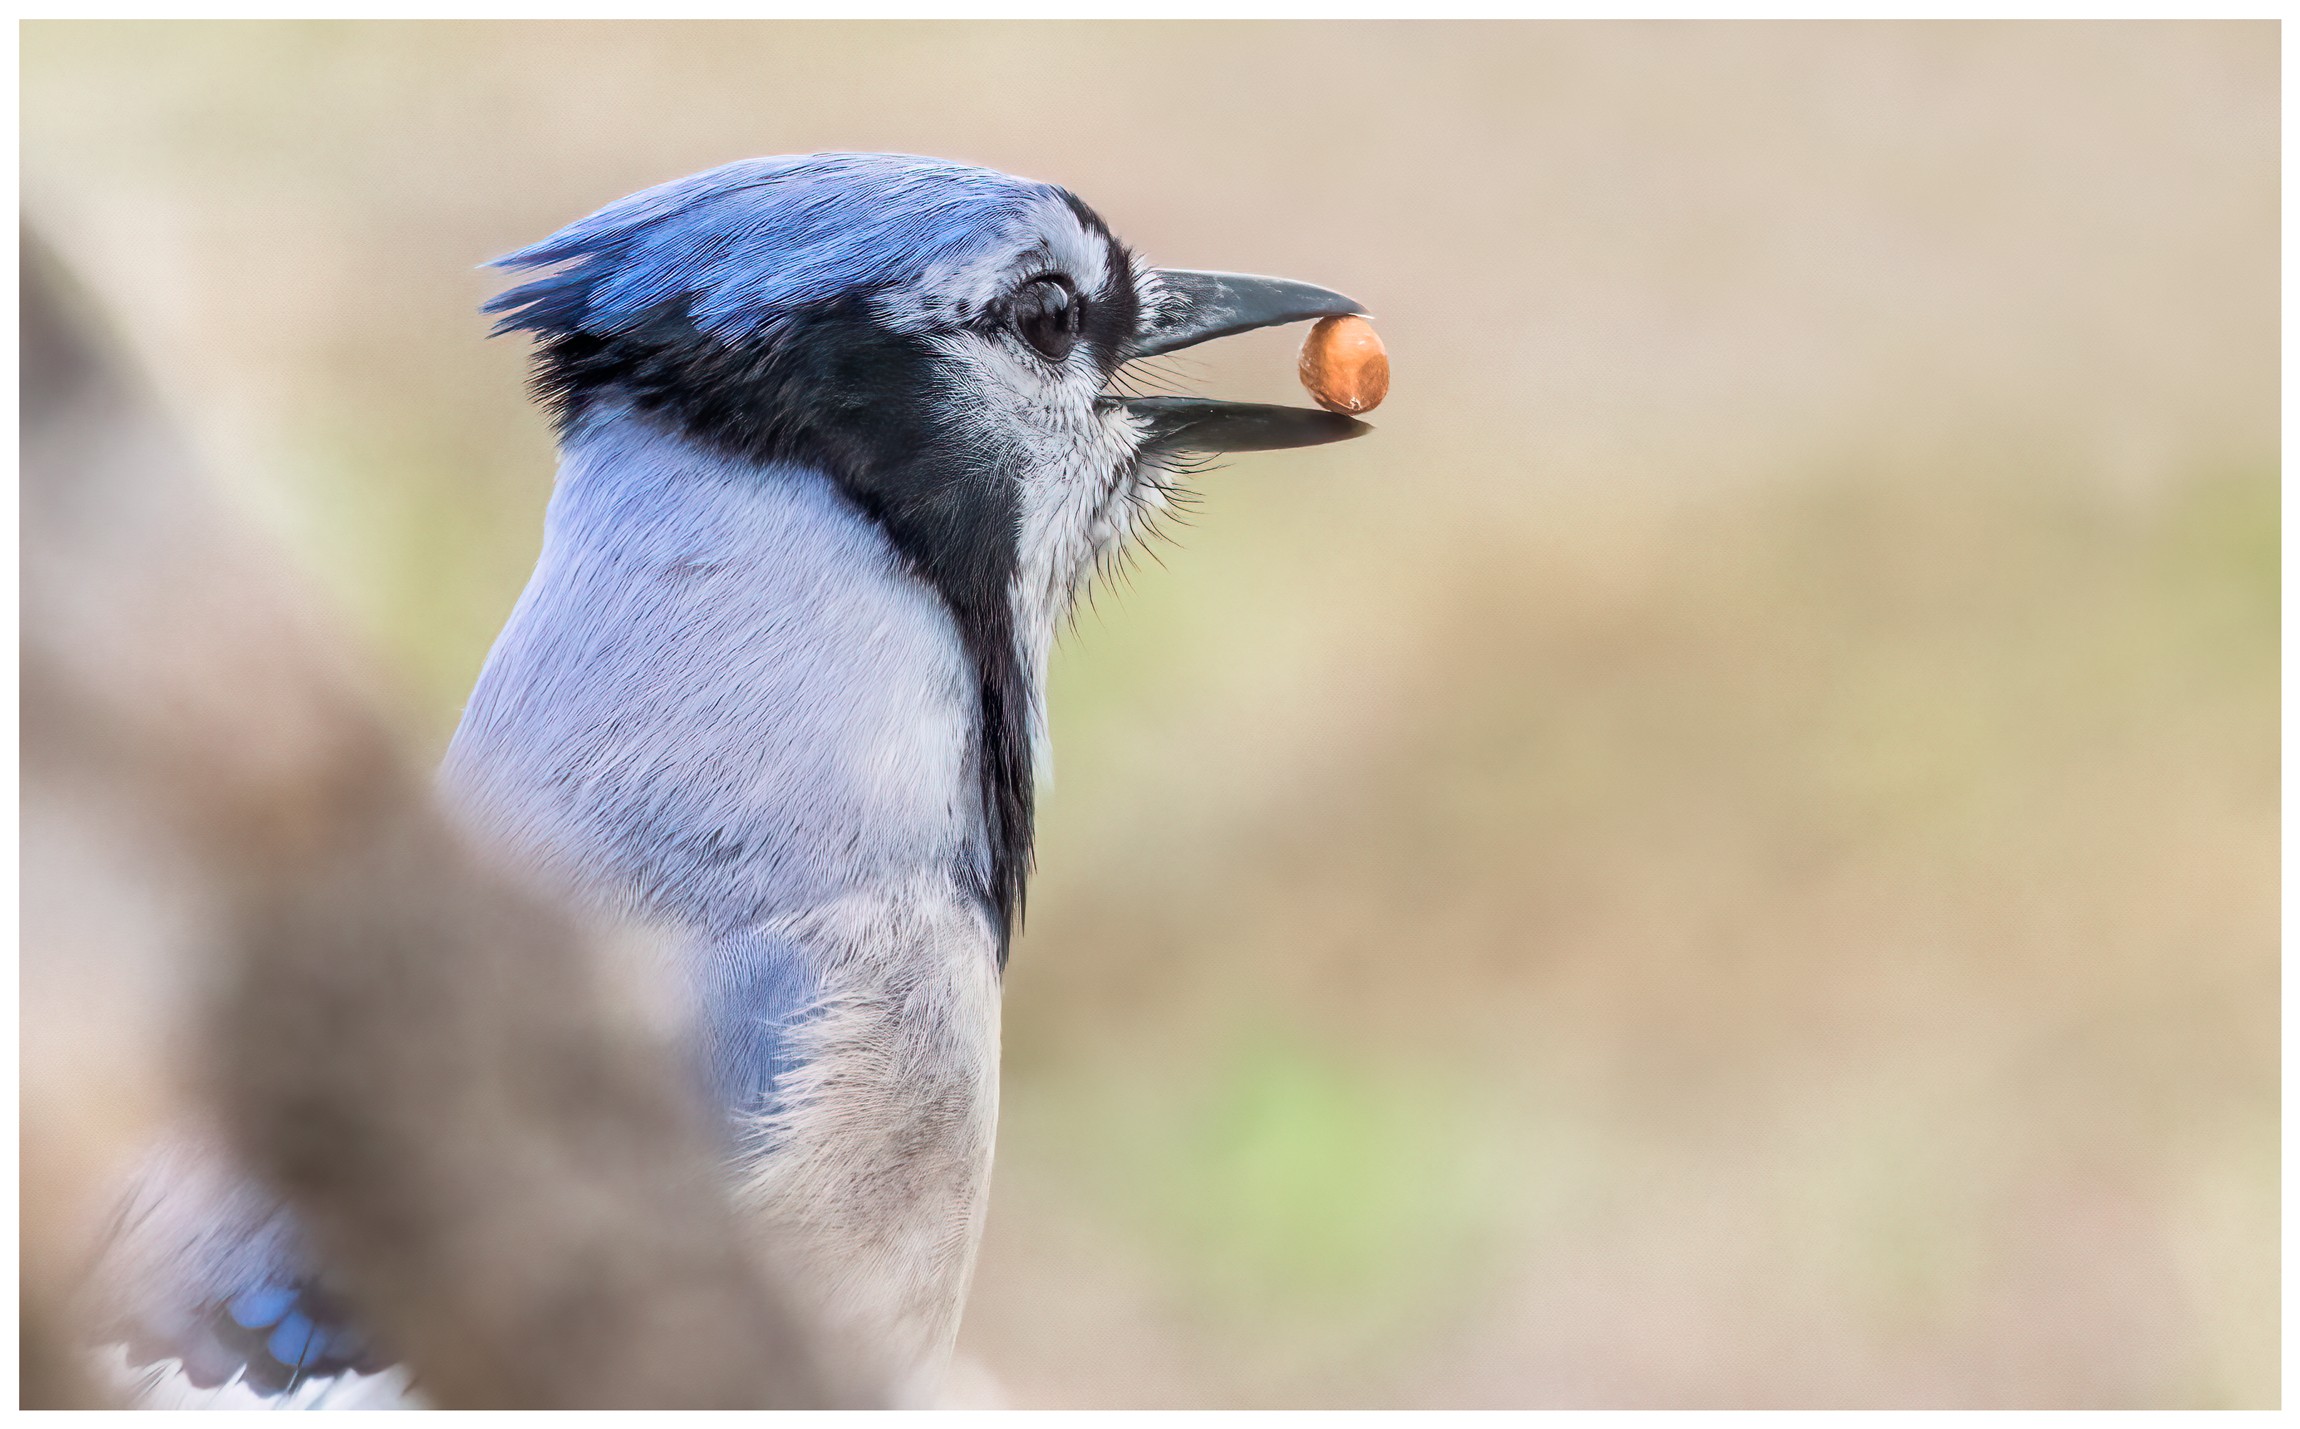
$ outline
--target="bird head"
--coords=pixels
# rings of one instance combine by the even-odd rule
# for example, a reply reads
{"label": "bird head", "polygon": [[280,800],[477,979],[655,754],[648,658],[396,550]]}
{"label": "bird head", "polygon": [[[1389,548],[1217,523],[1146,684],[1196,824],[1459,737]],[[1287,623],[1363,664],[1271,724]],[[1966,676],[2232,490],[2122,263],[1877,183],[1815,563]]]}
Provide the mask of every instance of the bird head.
{"label": "bird head", "polygon": [[979,673],[987,813],[1014,904],[1027,858],[1032,750],[1044,737],[1039,691],[1046,647],[1082,583],[1157,518],[1176,492],[1168,477],[1209,452],[1315,445],[1364,432],[1350,417],[1308,409],[1129,394],[1119,376],[1125,364],[1256,327],[1363,311],[1342,294],[1288,280],[1154,268],[1139,260],[1080,199],[1054,185],[935,159],[883,154],[818,154],[743,160],[625,198],[496,264],[512,270],[547,270],[492,300],[498,332],[529,331],[538,338],[536,385],[571,443],[593,423],[637,418],[740,459],[821,473],[886,533],[896,553],[945,600]]}
{"label": "bird head", "polygon": [[1112,384],[1123,364],[1253,328],[1363,310],[1341,294],[1290,280],[1150,268],[1081,201],[1058,186],[934,159],[878,154],[821,154],[741,161],[628,197],[495,265],[513,270],[556,268],[493,299],[499,332],[528,329],[539,337],[538,385],[567,431],[607,404],[623,404],[709,444],[764,461],[792,461],[830,474],[960,611],[1014,605],[1024,623],[1052,623],[1084,577],[1166,503],[1164,473],[1202,453],[1311,445],[1364,432],[1354,419],[1308,409],[1117,393]]}

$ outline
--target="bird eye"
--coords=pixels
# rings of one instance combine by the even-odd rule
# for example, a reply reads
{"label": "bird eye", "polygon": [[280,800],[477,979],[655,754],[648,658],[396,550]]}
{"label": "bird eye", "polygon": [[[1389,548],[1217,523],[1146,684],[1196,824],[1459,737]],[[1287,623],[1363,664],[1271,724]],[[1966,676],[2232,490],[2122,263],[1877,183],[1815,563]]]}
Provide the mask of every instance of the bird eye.
{"label": "bird eye", "polygon": [[1060,278],[1048,277],[1031,280],[1016,293],[1010,306],[1011,322],[1018,333],[1040,354],[1056,362],[1064,360],[1075,345],[1081,326],[1081,303],[1076,299],[1069,284]]}

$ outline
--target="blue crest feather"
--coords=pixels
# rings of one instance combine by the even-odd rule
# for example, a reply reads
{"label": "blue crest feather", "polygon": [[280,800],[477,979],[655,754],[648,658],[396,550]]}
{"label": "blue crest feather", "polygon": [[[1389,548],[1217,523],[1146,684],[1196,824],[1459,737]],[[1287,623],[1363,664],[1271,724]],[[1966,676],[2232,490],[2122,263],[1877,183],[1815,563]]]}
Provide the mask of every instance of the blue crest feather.
{"label": "blue crest feather", "polygon": [[502,315],[495,332],[615,334],[665,303],[684,299],[697,328],[725,342],[754,336],[805,307],[849,295],[913,283],[932,268],[1002,249],[1035,205],[1064,195],[1058,187],[938,159],[886,154],[829,153],[742,160],[630,196],[490,265],[516,272],[565,264],[560,271],[510,289],[485,304],[484,311]]}

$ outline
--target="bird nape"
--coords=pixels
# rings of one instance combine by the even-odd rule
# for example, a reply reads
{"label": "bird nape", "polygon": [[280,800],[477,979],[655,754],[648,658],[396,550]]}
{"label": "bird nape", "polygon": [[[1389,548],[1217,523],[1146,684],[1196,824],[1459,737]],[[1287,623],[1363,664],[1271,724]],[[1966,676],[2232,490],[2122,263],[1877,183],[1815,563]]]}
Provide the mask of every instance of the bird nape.
{"label": "bird nape", "polygon": [[[498,331],[534,335],[536,393],[555,418],[562,457],[537,566],[481,672],[440,777],[458,817],[605,916],[638,917],[669,936],[701,1086],[723,1112],[730,1194],[791,1274],[831,1344],[907,1401],[930,1400],[954,1341],[982,1221],[996,1111],[1000,975],[1023,910],[1052,635],[1086,582],[1156,521],[1202,454],[1311,445],[1360,435],[1364,424],[1324,410],[1125,394],[1124,364],[1257,327],[1363,312],[1353,300],[1303,282],[1147,266],[1064,188],[941,160],[879,154],[822,154],[741,161],[630,196],[497,263],[532,276],[488,303]],[[178,1362],[193,1383],[241,1382],[263,1393],[386,1364],[300,1241],[292,1214],[246,1173],[186,1175],[180,1147],[148,1164],[105,1262],[106,1292],[133,1363]]]}

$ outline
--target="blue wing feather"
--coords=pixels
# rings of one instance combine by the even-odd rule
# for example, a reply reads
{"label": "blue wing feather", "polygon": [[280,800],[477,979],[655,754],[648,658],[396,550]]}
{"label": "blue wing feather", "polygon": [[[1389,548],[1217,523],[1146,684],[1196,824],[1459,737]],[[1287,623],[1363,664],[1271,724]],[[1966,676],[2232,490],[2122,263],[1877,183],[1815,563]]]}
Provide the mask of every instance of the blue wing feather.
{"label": "blue wing feather", "polygon": [[279,1395],[311,1380],[378,1371],[389,1365],[354,1329],[347,1311],[311,1270],[301,1230],[279,1200],[227,1170],[219,1156],[179,1143],[165,1148],[143,1166],[112,1235],[99,1278],[112,1311],[113,1333],[125,1346],[131,1367],[178,1362],[191,1385],[205,1390],[238,1381],[263,1396]]}
{"label": "blue wing feather", "polygon": [[718,1105],[725,1110],[734,1147],[748,1157],[772,1150],[764,1140],[760,1120],[776,1108],[777,1086],[803,1059],[794,1034],[815,1015],[821,990],[813,966],[799,947],[783,937],[754,930],[740,930],[714,939],[701,965],[702,1042],[708,1061],[707,1075]]}

